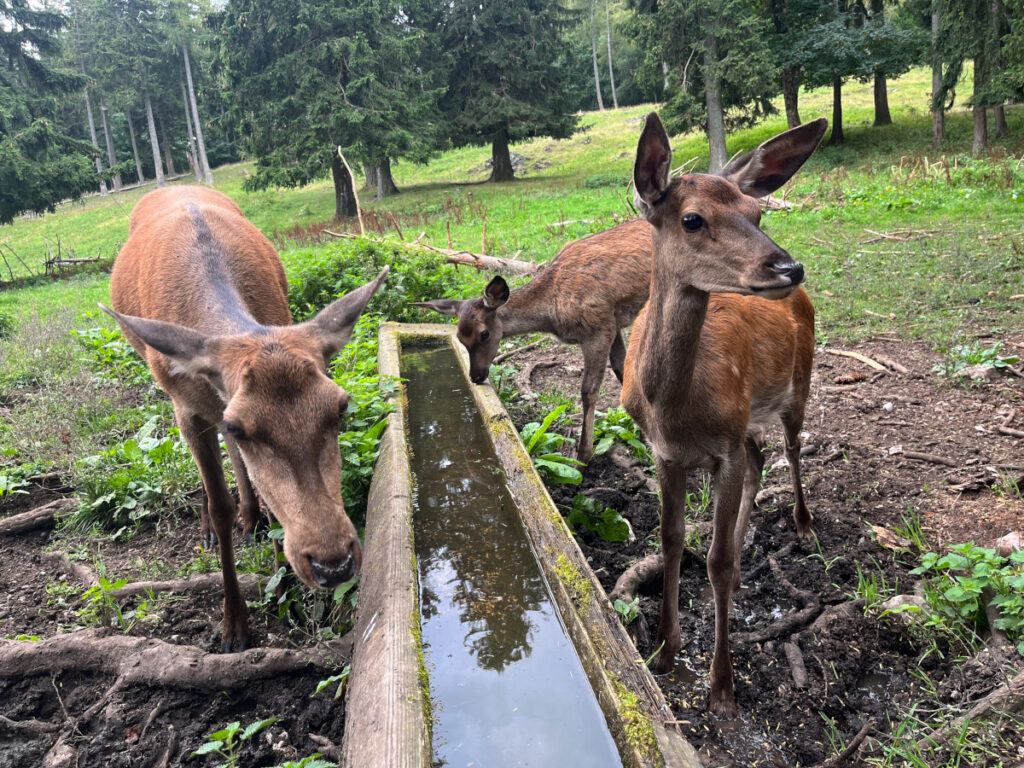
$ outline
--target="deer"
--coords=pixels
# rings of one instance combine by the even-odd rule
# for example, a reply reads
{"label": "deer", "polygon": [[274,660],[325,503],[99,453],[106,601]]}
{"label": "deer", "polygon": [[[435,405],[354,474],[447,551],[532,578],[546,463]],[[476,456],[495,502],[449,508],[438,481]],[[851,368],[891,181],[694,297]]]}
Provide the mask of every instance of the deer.
{"label": "deer", "polygon": [[640,218],[566,244],[536,278],[512,291],[501,275],[491,279],[480,297],[469,299],[444,299],[414,303],[414,305],[458,318],[457,336],[469,354],[471,382],[484,384],[503,337],[535,332],[548,332],[564,343],[580,345],[584,361],[581,388],[583,422],[576,453],[577,460],[585,464],[592,460],[595,411],[607,360],[621,384],[626,350],[621,330],[629,326],[648,298],[651,264],[651,225]]}
{"label": "deer", "polygon": [[621,404],[641,428],[653,449],[661,495],[661,538],[664,561],[663,594],[657,639],[661,643],[655,665],[658,672],[669,672],[682,645],[679,618],[679,571],[685,532],[686,479],[688,471],[703,467],[713,473],[713,535],[707,558],[707,572],[713,590],[715,640],[710,672],[710,710],[725,719],[737,716],[727,622],[734,592],[740,584],[740,551],[764,464],[760,446],[764,428],[777,419],[782,425],[795,498],[793,514],[799,538],[812,536],[812,517],[806,506],[800,479],[800,435],[809,391],[814,348],[814,306],[803,287],[804,268],[760,229],[759,198],[780,188],[814,152],[828,125],[824,117],[783,132],[727,164],[717,175],[694,173],[671,179],[672,152],[668,135],[656,113],[648,114],[639,142],[634,167],[635,201],[652,228],[653,249],[649,299],[634,323],[624,367]]}
{"label": "deer", "polygon": [[236,575],[232,538],[236,508],[224,476],[218,433],[222,433],[236,476],[240,500],[239,521],[250,534],[259,510],[256,490],[284,531],[284,554],[298,578],[312,588],[329,588],[354,578],[363,557],[356,528],[346,514],[341,493],[342,463],[338,443],[339,422],[350,396],[326,373],[330,358],[348,342],[358,318],[387,275],[386,267],[375,279],[341,297],[304,323],[293,324],[288,305],[285,272],[275,248],[226,195],[205,187],[177,186],[152,191],[137,204],[130,218],[129,235],[114,264],[111,280],[111,307],[99,306],[112,316],[173,403],[174,417],[201,475],[203,490],[201,533],[205,543],[218,545],[224,584],[222,652],[249,648],[248,614]]}

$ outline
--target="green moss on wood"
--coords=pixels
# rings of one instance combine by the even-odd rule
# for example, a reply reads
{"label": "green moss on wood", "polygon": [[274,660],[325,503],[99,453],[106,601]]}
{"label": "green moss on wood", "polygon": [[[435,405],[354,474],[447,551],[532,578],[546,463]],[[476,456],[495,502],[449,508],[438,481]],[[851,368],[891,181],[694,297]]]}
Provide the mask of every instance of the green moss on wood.
{"label": "green moss on wood", "polygon": [[578,611],[584,616],[588,613],[593,595],[593,586],[591,582],[580,570],[577,566],[569,561],[565,554],[559,554],[556,561],[555,568],[556,573],[569,592]]}
{"label": "green moss on wood", "polygon": [[654,727],[650,719],[642,710],[638,703],[637,696],[618,680],[613,674],[609,673],[609,677],[615,689],[619,702],[619,712],[622,719],[625,737],[629,746],[656,766],[664,766],[663,757],[659,749]]}

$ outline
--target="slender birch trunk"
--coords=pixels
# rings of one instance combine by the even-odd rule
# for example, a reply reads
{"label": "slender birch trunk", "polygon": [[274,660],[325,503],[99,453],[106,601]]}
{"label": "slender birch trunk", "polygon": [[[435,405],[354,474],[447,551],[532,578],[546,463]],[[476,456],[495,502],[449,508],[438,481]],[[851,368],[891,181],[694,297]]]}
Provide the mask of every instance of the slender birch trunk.
{"label": "slender birch trunk", "polygon": [[156,119],[157,120],[160,137],[160,142],[162,146],[167,173],[171,176],[176,176],[172,152],[168,138],[164,121],[162,117]]}
{"label": "slender birch trunk", "polygon": [[713,174],[723,169],[728,160],[721,90],[718,68],[718,41],[716,35],[708,35],[705,44],[704,64],[707,117],[707,131],[709,146],[709,172]]}
{"label": "slender birch trunk", "polygon": [[604,111],[604,107],[599,76],[598,63],[596,49],[596,31],[594,28],[594,3],[597,0],[591,0],[590,9],[590,24],[592,47],[592,57],[597,105],[600,111]]}
{"label": "slender birch trunk", "polygon": [[618,107],[617,97],[614,76],[611,39],[610,20],[610,11],[608,2],[606,1],[605,5],[606,13],[606,34],[608,58],[609,74],[611,91],[613,102],[613,107],[617,109]]}
{"label": "slender birch trunk", "polygon": [[145,183],[145,178],[142,165],[135,132],[133,117],[130,111],[126,111],[126,116],[136,169],[138,181],[139,185]]}
{"label": "slender birch trunk", "polygon": [[939,0],[933,0],[931,19],[932,58],[932,123],[933,135],[932,142],[933,146],[939,146],[947,141],[945,125],[945,114],[944,105],[936,102],[942,86],[942,62],[938,51],[937,42],[939,37],[940,21]]}
{"label": "slender birch trunk", "polygon": [[157,133],[151,101],[148,92],[143,90],[143,98],[146,111],[149,136],[152,152],[155,170],[155,175],[157,187],[162,187],[165,183],[165,178],[160,155]]}
{"label": "slender birch trunk", "polygon": [[[103,169],[102,160],[102,154],[99,148],[94,118],[88,93],[88,89],[85,89],[84,95],[87,111],[87,117],[92,146],[96,149],[96,154],[94,160],[97,173],[101,174]],[[106,183],[102,178],[99,182],[100,195],[108,195]]]}
{"label": "slender birch trunk", "polygon": [[200,165],[198,159],[196,145],[193,130],[193,122],[185,85],[184,79],[180,79],[180,83],[182,92],[183,102],[185,109],[186,125],[188,136],[188,144],[189,160],[196,182],[202,181],[202,175]]}
{"label": "slender birch trunk", "polygon": [[208,186],[213,186],[213,178],[208,159],[198,111],[187,44],[183,42],[182,46],[187,84],[193,116],[195,132],[199,155],[199,159],[204,181]]}

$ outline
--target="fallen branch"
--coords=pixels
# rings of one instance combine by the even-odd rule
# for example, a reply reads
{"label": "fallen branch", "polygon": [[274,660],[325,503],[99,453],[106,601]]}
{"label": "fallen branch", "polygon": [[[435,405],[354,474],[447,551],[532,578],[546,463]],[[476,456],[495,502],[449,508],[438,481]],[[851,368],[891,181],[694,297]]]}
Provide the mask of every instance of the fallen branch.
{"label": "fallen branch", "polygon": [[802,689],[806,688],[808,683],[806,667],[799,646],[792,642],[785,642],[782,646],[785,655],[789,664],[794,683],[797,688]]}
{"label": "fallen branch", "polygon": [[79,506],[79,500],[72,498],[60,498],[29,511],[11,516],[0,520],[0,536],[19,534],[45,527],[52,527],[60,516]]}
{"label": "fallen branch", "polygon": [[58,635],[39,642],[0,639],[0,678],[17,678],[74,671],[117,675],[111,690],[136,685],[155,686],[209,692],[246,687],[253,680],[286,675],[312,667],[327,670],[337,669],[347,660],[346,639],[330,641],[310,649],[257,648],[238,653],[210,654],[194,646],[178,646],[155,639],[117,635],[108,629],[88,629],[73,633]]}
{"label": "fallen branch", "polygon": [[869,719],[852,739],[844,750],[818,766],[818,768],[841,768],[846,762],[860,747],[869,733],[873,730],[876,724],[874,718]]}
{"label": "fallen branch", "polygon": [[784,574],[775,557],[769,555],[768,563],[779,584],[783,586],[787,593],[804,603],[804,607],[797,611],[792,612],[762,630],[751,632],[735,633],[730,636],[735,642],[746,644],[761,643],[790,633],[799,627],[805,626],[812,618],[821,613],[821,603],[817,595],[809,591],[800,589],[794,586]]}
{"label": "fallen branch", "polygon": [[539,339],[522,346],[521,346],[498,355],[493,359],[492,364],[499,364],[512,357],[527,350],[534,348],[541,344],[545,339]]}
{"label": "fallen branch", "polygon": [[923,752],[937,751],[955,734],[959,734],[968,722],[983,718],[995,713],[1013,713],[1024,707],[1024,672],[1019,672],[1012,680],[991,692],[972,707],[967,713],[944,726],[933,730],[928,734],[917,741],[917,747]]}
{"label": "fallen branch", "polygon": [[955,468],[959,467],[959,463],[951,459],[938,455],[913,451],[903,451],[895,455],[900,455],[907,458],[946,466]]}
{"label": "fallen branch", "polygon": [[847,357],[860,361],[877,371],[887,371],[886,367],[874,360],[860,353],[843,350],[825,349],[824,351],[829,354]]}
{"label": "fallen branch", "polygon": [[904,376],[908,376],[912,374],[909,369],[896,361],[888,357],[880,355],[875,355],[876,360],[890,369]]}

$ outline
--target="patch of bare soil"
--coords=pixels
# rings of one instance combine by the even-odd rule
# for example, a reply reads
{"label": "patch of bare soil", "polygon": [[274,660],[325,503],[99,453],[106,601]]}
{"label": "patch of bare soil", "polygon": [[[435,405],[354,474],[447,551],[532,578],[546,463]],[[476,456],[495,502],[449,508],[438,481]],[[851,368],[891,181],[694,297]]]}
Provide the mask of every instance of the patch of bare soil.
{"label": "patch of bare soil", "polygon": [[[905,517],[916,515],[932,550],[969,540],[989,547],[1006,532],[1024,530],[1024,502],[1008,488],[1007,478],[1024,488],[1024,439],[998,431],[1013,411],[1017,428],[1024,428],[1024,390],[1020,379],[1004,376],[981,385],[957,386],[931,372],[939,357],[923,345],[881,338],[854,348],[864,356],[898,362],[908,372],[879,371],[856,359],[818,349],[805,428],[805,445],[816,445],[802,463],[807,500],[815,519],[816,544],[798,542],[790,513],[792,497],[780,430],[768,435],[766,491],[751,524],[742,561],[743,580],[730,621],[740,720],[722,721],[707,712],[707,678],[713,641],[713,606],[704,561],[708,542],[694,539],[682,566],[680,601],[684,643],[675,671],[658,680],[686,737],[702,752],[709,766],[812,766],[832,758],[872,718],[871,738],[885,744],[914,702],[923,702],[928,713],[973,702],[1024,666],[1018,655],[1007,664],[955,664],[947,646],[910,630],[897,616],[883,617],[853,601],[861,574],[881,579],[901,593],[913,593],[917,552],[883,549],[868,526],[905,527]],[[605,542],[581,528],[579,542],[607,592],[626,568],[659,547],[659,504],[639,472],[620,456],[594,458],[580,485],[552,488],[555,503],[567,509],[577,493],[587,494],[620,511],[630,522],[637,540],[621,544]],[[516,356],[523,397],[510,406],[517,425],[541,418],[547,409],[529,395],[553,389],[578,399],[581,360],[573,348],[554,346]],[[640,595],[641,617],[629,627],[643,657],[654,654],[661,583]],[[1020,723],[1011,720],[1005,724],[1006,766],[1019,763]],[[616,405],[620,385],[608,370],[599,409]],[[707,530],[710,509],[691,528]],[[767,557],[778,554],[778,571],[767,568]],[[702,477],[693,472],[690,488],[698,493]],[[805,619],[793,627],[787,621],[800,610]],[[812,610],[808,593],[821,603]]]}
{"label": "patch of bare soil", "polygon": [[[219,584],[203,589],[119,598],[123,612],[140,611],[125,621],[126,633],[116,626],[91,641],[105,655],[93,660],[87,647],[75,645],[40,654],[53,662],[34,662],[27,671],[13,662],[13,644],[68,642],[94,623],[85,617],[89,605],[76,597],[82,585],[66,568],[66,553],[95,577],[98,540],[40,529],[0,538],[0,638],[35,638],[0,641],[0,768],[47,766],[181,766],[209,735],[236,720],[244,727],[265,717],[278,720],[236,750],[242,766],[272,766],[320,752],[330,754],[332,744],[340,746],[344,727],[344,703],[333,699],[337,684],[313,697],[318,682],[338,672],[349,654],[343,647],[324,660],[301,661],[323,644],[265,611],[249,610],[254,651],[229,655],[245,666],[241,674],[216,667],[228,658],[219,652],[223,594]],[[110,579],[176,579],[199,554],[198,518],[190,514],[163,519],[124,542],[102,542],[102,562]],[[55,490],[37,487],[29,495],[0,500],[0,520],[58,497]],[[277,667],[280,652],[301,662]],[[197,757],[189,764],[206,766],[224,761]],[[258,600],[261,585],[253,585],[247,596]],[[208,558],[211,569],[219,574],[216,558]]]}

